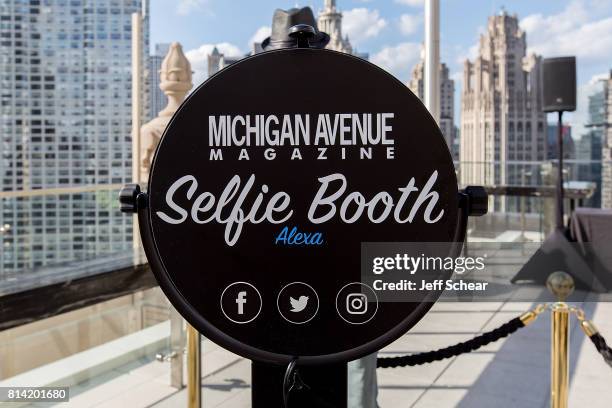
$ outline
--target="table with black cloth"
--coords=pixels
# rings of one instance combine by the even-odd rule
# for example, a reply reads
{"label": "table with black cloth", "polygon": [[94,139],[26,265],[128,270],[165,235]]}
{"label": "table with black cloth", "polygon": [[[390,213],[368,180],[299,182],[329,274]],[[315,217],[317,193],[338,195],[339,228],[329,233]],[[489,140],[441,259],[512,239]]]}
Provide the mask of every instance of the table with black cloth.
{"label": "table with black cloth", "polygon": [[572,241],[576,242],[578,248],[597,277],[608,290],[612,289],[612,210],[608,209],[586,208],[577,208],[572,214],[570,221],[570,237]]}

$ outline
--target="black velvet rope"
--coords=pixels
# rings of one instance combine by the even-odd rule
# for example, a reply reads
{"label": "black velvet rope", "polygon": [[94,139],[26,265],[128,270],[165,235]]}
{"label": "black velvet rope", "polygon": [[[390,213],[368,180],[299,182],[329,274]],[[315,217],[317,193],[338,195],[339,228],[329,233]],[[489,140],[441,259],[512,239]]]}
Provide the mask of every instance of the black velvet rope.
{"label": "black velvet rope", "polygon": [[606,363],[612,367],[612,350],[606,343],[605,339],[598,333],[594,333],[590,338],[597,350],[603,357]]}
{"label": "black velvet rope", "polygon": [[448,358],[479,349],[481,347],[505,337],[513,333],[524,325],[520,318],[518,317],[491,331],[482,334],[470,340],[437,350],[397,357],[379,357],[377,360],[377,367],[382,368],[391,368],[420,365]]}

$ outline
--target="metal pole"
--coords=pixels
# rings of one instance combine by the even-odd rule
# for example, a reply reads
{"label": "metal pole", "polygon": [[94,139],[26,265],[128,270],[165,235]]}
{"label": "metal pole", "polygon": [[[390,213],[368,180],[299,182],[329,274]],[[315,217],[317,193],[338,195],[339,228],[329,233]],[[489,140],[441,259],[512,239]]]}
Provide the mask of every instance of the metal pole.
{"label": "metal pole", "polygon": [[201,408],[201,352],[200,335],[198,331],[187,323],[188,350],[187,357],[187,377],[188,408]]}
{"label": "metal pole", "polygon": [[[521,194],[520,200],[521,214],[520,212],[521,218],[521,237],[523,244],[526,240],[525,231],[526,230],[526,226],[525,207],[526,203],[525,196]],[[526,175],[524,169],[522,169],[522,185],[525,186],[526,182]],[[524,250],[524,245],[523,248]]]}
{"label": "metal pole", "polygon": [[556,229],[564,229],[564,224],[563,217],[564,213],[563,202],[564,198],[563,183],[563,133],[562,116],[563,112],[559,110],[558,115],[557,135],[558,155],[558,172],[556,194]]}
{"label": "metal pole", "polygon": [[184,364],[183,361],[183,354],[185,347],[185,338],[184,321],[182,317],[173,306],[169,306],[170,312],[170,338],[171,360],[170,358],[171,371],[170,382],[172,387],[179,389],[184,388],[183,375]]}
{"label": "metal pole", "polygon": [[[526,229],[526,213],[525,209],[527,202],[525,195],[521,195],[520,199],[521,215],[521,237],[523,244],[527,241],[525,233]],[[531,171],[527,171],[523,168],[521,171],[521,182],[523,186],[526,186],[527,182],[526,178],[532,175]],[[524,244],[522,247],[524,255]]]}
{"label": "metal pole", "polygon": [[439,6],[439,0],[425,0],[425,51],[424,84],[424,96],[425,104],[433,118],[439,123],[440,117],[440,47]]}
{"label": "metal pole", "polygon": [[[132,56],[131,60],[132,66],[132,86],[131,90],[132,120],[132,129],[131,133],[132,139],[132,182],[140,184],[140,137],[141,115],[142,95],[141,88],[142,84],[141,80],[142,68],[142,17],[140,13],[132,13]],[[144,263],[144,258],[141,252],[141,238],[140,238],[137,215],[134,213],[133,220],[132,238],[133,256],[133,263],[136,265]]]}
{"label": "metal pole", "polygon": [[569,308],[567,304],[563,302],[556,302],[552,308],[552,331],[551,364],[551,408],[567,408],[568,404],[569,372]]}
{"label": "metal pole", "polygon": [[[308,387],[307,392],[301,392],[296,389],[289,396],[288,407],[293,408],[310,408],[323,407],[346,408],[348,404],[348,372],[347,363],[334,363],[334,364],[297,366],[300,377]],[[253,361],[251,365],[252,369],[251,376],[252,381],[251,408],[280,408],[285,407],[283,399],[283,389],[284,377],[287,367],[283,365],[277,365]]]}

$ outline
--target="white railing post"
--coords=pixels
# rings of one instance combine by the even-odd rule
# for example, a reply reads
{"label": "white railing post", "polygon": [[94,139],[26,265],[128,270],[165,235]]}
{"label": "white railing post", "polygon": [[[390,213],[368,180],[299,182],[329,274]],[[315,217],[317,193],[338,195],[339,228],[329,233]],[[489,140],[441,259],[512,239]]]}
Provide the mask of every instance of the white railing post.
{"label": "white railing post", "polygon": [[424,96],[425,104],[433,118],[438,122],[440,118],[440,39],[439,12],[439,0],[425,0],[425,61],[424,84]]}
{"label": "white railing post", "polygon": [[[131,133],[132,141],[132,183],[141,184],[140,169],[140,132],[142,109],[142,26],[142,17],[140,13],[132,13],[132,85],[131,94],[132,116],[132,129]],[[142,264],[145,260],[141,248],[142,247],[138,224],[137,214],[133,214],[132,242],[134,265]]]}

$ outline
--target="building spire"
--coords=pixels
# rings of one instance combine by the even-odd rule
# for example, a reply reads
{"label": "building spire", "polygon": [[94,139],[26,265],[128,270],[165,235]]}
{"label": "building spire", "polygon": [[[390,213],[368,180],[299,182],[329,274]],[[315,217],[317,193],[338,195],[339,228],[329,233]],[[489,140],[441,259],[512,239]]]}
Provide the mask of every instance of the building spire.
{"label": "building spire", "polygon": [[349,40],[342,35],[342,13],[337,10],[336,0],[325,0],[324,5],[324,9],[319,13],[318,24],[319,30],[330,35],[331,39],[327,47],[329,49],[352,54],[353,50]]}
{"label": "building spire", "polygon": [[326,10],[332,10],[336,8],[336,1],[334,0],[325,0],[325,5],[324,3],[325,9]]}

